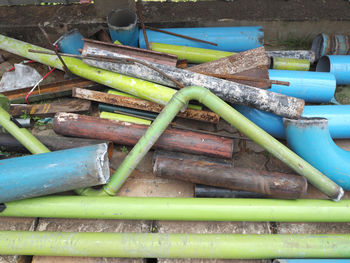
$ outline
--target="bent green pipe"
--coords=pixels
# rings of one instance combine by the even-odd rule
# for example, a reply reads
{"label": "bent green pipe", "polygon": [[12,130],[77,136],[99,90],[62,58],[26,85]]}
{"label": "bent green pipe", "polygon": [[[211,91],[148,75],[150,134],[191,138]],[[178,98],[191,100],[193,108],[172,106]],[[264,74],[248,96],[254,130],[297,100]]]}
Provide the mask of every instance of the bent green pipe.
{"label": "bent green pipe", "polygon": [[177,92],[154,121],[147,131],[130,152],[112,176],[108,184],[98,191],[91,188],[81,189],[77,192],[82,195],[115,195],[138,164],[150,149],[180,110],[185,107],[190,100],[196,100],[203,104],[211,110],[216,113],[240,131],[260,145],[298,173],[306,177],[310,183],[334,200],[340,200],[344,192],[342,188],[337,185],[324,175],[293,152],[270,135],[250,121],[229,105],[208,90],[202,87],[193,86],[184,88]]}
{"label": "bent green pipe", "polygon": [[105,219],[126,220],[152,220],[219,221],[288,222],[350,222],[350,200],[342,200],[338,202],[333,202],[329,200],[316,200],[306,199],[294,200],[260,199],[212,198],[181,198],[115,197],[69,196],[49,196],[9,202],[3,206],[4,210],[0,213],[0,217],[28,217],[61,218]]}
{"label": "bent green pipe", "polygon": [[[69,57],[64,57],[62,58],[71,72],[76,75],[119,90],[129,93],[138,97],[152,101],[160,104],[165,105],[176,92],[176,90],[146,81],[122,75],[89,66],[78,59]],[[63,70],[63,67],[57,56],[48,55],[29,52],[29,49],[45,51],[49,51],[49,50],[18,40],[4,36],[0,34],[0,48],[6,51],[56,68]]]}
{"label": "bent green pipe", "polygon": [[27,255],[50,256],[107,257],[148,258],[200,258],[223,259],[259,259],[288,258],[345,258],[350,257],[350,235],[346,234],[336,235],[275,235],[263,234],[259,235],[247,234],[169,234],[147,233],[100,233],[82,232],[78,233],[60,232],[0,231],[0,255]]}

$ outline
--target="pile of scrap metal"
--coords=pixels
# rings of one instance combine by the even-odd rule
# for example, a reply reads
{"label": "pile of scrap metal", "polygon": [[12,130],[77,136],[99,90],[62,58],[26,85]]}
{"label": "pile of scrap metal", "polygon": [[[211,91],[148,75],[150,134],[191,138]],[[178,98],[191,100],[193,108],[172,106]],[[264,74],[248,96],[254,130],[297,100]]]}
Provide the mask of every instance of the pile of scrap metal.
{"label": "pile of scrap metal", "polygon": [[[41,87],[41,92],[32,92],[29,102],[60,96],[72,96],[88,103],[49,106],[19,105],[9,107],[9,103],[23,103],[25,96],[31,89],[8,91],[0,99],[0,124],[12,136],[3,134],[1,144],[9,150],[28,151],[34,155],[0,160],[1,184],[0,200],[2,209],[0,216],[115,219],[305,222],[350,222],[350,201],[341,199],[345,190],[350,190],[350,153],[337,147],[331,138],[350,138],[350,105],[313,105],[317,103],[336,103],[334,96],[336,84],[350,84],[350,55],[328,55],[320,58],[315,71],[308,71],[316,59],[313,51],[266,51],[262,45],[263,32],[261,27],[178,28],[159,30],[142,25],[142,30],[137,27],[137,16],[130,10],[114,10],[107,18],[111,39],[102,32],[104,42],[85,38],[76,30],[70,31],[56,42],[59,52],[55,52],[5,36],[0,35],[0,49],[84,78]],[[264,235],[117,233],[79,233],[0,231],[0,254],[77,256],[106,257],[182,258],[349,258],[350,235]],[[232,158],[234,144],[232,137],[177,126],[174,117],[217,124],[220,117],[294,170],[296,174],[289,174],[232,167],[230,163],[222,160]],[[171,198],[115,197],[119,189],[151,148],[158,149],[154,159],[154,172],[156,176],[186,181],[196,184],[196,196],[206,198]],[[26,110],[34,114],[58,113],[53,118],[53,128],[56,133],[74,138],[55,141],[51,138],[35,137],[10,115],[18,116]],[[117,170],[109,177],[108,142],[134,146]],[[309,182],[334,201],[302,199],[307,190]],[[100,118],[73,113],[89,107],[91,101],[99,103]],[[45,196],[74,189],[77,196]],[[276,139],[286,138],[290,149]],[[295,262],[281,259],[275,262]],[[314,103],[304,107],[305,102]]]}

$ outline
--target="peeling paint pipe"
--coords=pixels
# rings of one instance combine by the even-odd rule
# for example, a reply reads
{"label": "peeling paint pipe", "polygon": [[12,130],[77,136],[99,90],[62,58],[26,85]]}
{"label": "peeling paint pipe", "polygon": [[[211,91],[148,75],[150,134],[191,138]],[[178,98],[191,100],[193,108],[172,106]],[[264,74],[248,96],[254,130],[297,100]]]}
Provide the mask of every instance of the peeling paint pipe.
{"label": "peeling paint pipe", "polygon": [[[146,30],[147,37],[149,42],[165,43],[177,45],[219,50],[232,51],[236,52],[243,51],[259,47],[263,45],[264,34],[262,26],[253,26],[249,27],[209,27],[187,28],[164,28],[164,30],[183,35],[219,44],[216,46],[192,40],[186,39],[163,33],[150,30]],[[144,38],[142,30],[139,30],[139,44],[140,48],[146,48],[146,44]]]}
{"label": "peeling paint pipe", "polygon": [[309,182],[319,189],[333,200],[339,200],[343,194],[343,190],[317,170],[285,146],[250,121],[208,90],[202,87],[193,86],[185,88],[177,92],[177,93],[166,106],[128,155],[113,175],[109,183],[99,190],[95,190],[90,188],[78,191],[83,195],[113,195],[117,192],[134,169],[154,144],[174,118],[181,108],[182,108],[191,100],[197,100],[219,115],[233,126],[260,145],[273,155],[282,161],[301,175],[305,176]]}
{"label": "peeling paint pipe", "polygon": [[272,57],[271,60],[271,67],[272,69],[283,70],[289,70],[308,71],[310,68],[310,63],[308,60],[304,59],[284,58],[276,57]]}
{"label": "peeling paint pipe", "polygon": [[[277,115],[286,116],[290,118],[299,118],[304,106],[304,101],[296,98],[241,84],[230,81],[208,76],[201,74],[169,66],[144,61],[142,62],[152,65],[186,86],[196,85],[204,87],[211,91],[219,97],[228,102],[254,106],[262,110],[276,113]],[[143,65],[135,63],[116,63],[108,61],[102,61],[87,59],[83,59],[84,62],[92,66],[97,67],[135,77],[158,83],[163,85],[174,86],[173,82],[157,72]],[[111,58],[119,59],[128,57],[113,52],[92,48],[88,48],[83,51],[83,56],[101,56]]]}
{"label": "peeling paint pipe", "polygon": [[326,34],[321,34],[317,35],[314,40],[313,40],[311,49],[315,52],[316,58],[316,60],[325,55],[345,55],[350,54],[350,36],[346,35]]}
{"label": "peeling paint pipe", "polygon": [[310,119],[302,119],[295,121],[288,119],[284,119],[287,141],[292,150],[322,172],[324,174],[346,190],[350,190],[350,151],[343,150],[334,143],[329,133],[327,119],[314,118]]}
{"label": "peeling paint pipe", "polygon": [[[180,59],[186,60],[190,63],[194,63],[197,64],[209,62],[215,60],[235,54],[234,52],[231,52],[215,50],[200,48],[160,43],[150,43],[152,50],[168,54],[176,55]],[[315,60],[315,56],[314,52],[307,50],[292,50],[290,51],[266,51],[267,57],[295,58],[293,59],[308,59],[312,64]]]}
{"label": "peeling paint pipe", "polygon": [[34,197],[72,190],[81,187],[86,187],[104,184],[109,180],[109,169],[107,151],[107,144],[96,145],[47,153],[31,155],[3,160],[0,161],[0,183],[2,191],[0,191],[0,203],[9,201]]}
{"label": "peeling paint pipe", "polygon": [[[306,105],[302,114],[302,118],[316,118],[314,117],[324,118],[328,119],[328,126],[330,134],[333,139],[343,139],[350,138],[350,105]],[[240,105],[236,105],[235,108],[237,110],[247,118],[253,122],[265,131],[274,137],[281,139],[285,139],[285,130],[283,124],[283,119],[277,115],[265,112],[252,108]]]}
{"label": "peeling paint pipe", "polygon": [[271,88],[269,90],[277,93],[281,93],[286,95],[295,97],[303,99],[307,102],[318,103],[325,103],[330,102],[334,100],[334,95],[336,88],[336,80],[333,74],[330,73],[320,72],[294,71],[286,70],[269,70],[269,76],[271,80],[286,81],[290,83],[290,86],[272,84]]}
{"label": "peeling paint pipe", "polygon": [[316,69],[317,72],[329,72],[335,75],[336,81],[338,85],[346,85],[350,84],[350,55],[331,55],[329,56],[325,56],[321,57],[317,64]]}

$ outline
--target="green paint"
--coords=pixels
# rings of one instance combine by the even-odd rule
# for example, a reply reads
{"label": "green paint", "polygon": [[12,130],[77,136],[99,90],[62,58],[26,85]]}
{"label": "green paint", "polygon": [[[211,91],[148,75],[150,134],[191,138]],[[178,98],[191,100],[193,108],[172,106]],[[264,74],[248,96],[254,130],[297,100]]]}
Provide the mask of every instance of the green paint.
{"label": "green paint", "polygon": [[285,258],[345,258],[350,257],[350,234],[328,235],[280,235],[264,234],[260,235],[244,234],[168,234],[146,233],[91,233],[87,232],[74,233],[26,231],[0,231],[0,255],[25,255],[58,256],[101,257],[157,258],[201,258],[224,259],[262,259]]}
{"label": "green paint", "polygon": [[136,117],[124,115],[125,114],[120,114],[108,112],[101,112],[100,115],[101,118],[115,120],[132,123],[147,125],[151,125],[151,121],[149,120],[144,119]]}
{"label": "green paint", "polygon": [[282,58],[277,57],[273,57],[272,61],[272,67],[273,69],[286,70],[308,71],[310,68],[310,64],[309,60],[305,59]]}
{"label": "green paint", "polygon": [[152,42],[150,45],[152,50],[164,53],[176,55],[180,60],[183,59],[187,60],[190,63],[196,63],[196,64],[208,62],[232,55],[237,53],[222,51],[214,50],[199,48],[183,46],[167,44],[157,43]]}
{"label": "green paint", "polygon": [[[16,201],[6,203],[6,209],[0,213],[0,217],[29,217],[62,218],[104,219],[127,220],[152,220],[207,221],[244,221],[267,222],[271,221],[276,222],[350,222],[350,200],[342,200],[338,202],[334,202],[327,200],[318,200],[306,199],[294,200],[260,199],[214,198],[183,198],[129,197],[103,197],[81,196],[49,196]],[[125,145],[123,149],[127,152]]]}

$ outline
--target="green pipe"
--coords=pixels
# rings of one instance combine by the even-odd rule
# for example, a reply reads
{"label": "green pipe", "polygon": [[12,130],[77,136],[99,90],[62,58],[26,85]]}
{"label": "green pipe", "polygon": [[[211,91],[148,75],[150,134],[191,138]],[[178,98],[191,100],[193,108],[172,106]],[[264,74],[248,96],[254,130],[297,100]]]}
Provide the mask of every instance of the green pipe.
{"label": "green pipe", "polygon": [[[164,105],[167,103],[176,92],[176,90],[157,84],[131,77],[92,67],[85,64],[79,59],[68,57],[63,57],[63,59],[70,71],[74,74],[79,76],[96,82],[134,95],[138,97]],[[1,35],[0,36],[0,48],[8,52],[54,67],[63,71],[63,67],[57,56],[34,53],[28,51],[29,49],[45,51],[48,52],[49,50],[21,41]]]}
{"label": "green pipe", "polygon": [[81,189],[77,192],[82,195],[115,195],[134,169],[150,149],[180,110],[183,109],[190,100],[196,100],[203,104],[216,113],[240,131],[260,145],[277,158],[282,161],[301,175],[305,176],[313,185],[334,200],[340,200],[344,193],[343,189],[336,184],[281,143],[256,125],[215,95],[208,90],[202,87],[193,86],[182,89],[175,94],[146,132],[130,152],[112,176],[108,184],[98,191],[91,188]]}
{"label": "green pipe", "polygon": [[50,150],[37,139],[25,128],[21,128],[16,125],[12,120],[11,122],[11,115],[1,107],[0,108],[0,125],[9,133],[15,138],[27,149],[33,154],[36,154],[50,152]]}
{"label": "green pipe", "polygon": [[279,57],[273,57],[272,60],[272,67],[273,69],[286,70],[306,71],[308,71],[310,68],[310,64],[309,60],[305,59],[282,58]]}
{"label": "green pipe", "polygon": [[234,52],[230,52],[214,50],[199,48],[183,46],[167,44],[157,43],[151,42],[150,46],[152,50],[164,53],[176,55],[180,60],[183,59],[187,60],[190,63],[197,63],[195,64],[203,63],[215,60],[235,54]]}
{"label": "green pipe", "polygon": [[29,217],[62,218],[106,219],[129,220],[155,220],[218,221],[293,222],[350,222],[350,200],[342,200],[338,202],[333,202],[329,200],[316,200],[306,199],[294,200],[260,199],[216,198],[172,198],[138,197],[104,197],[82,196],[49,196],[9,202],[5,204],[7,208],[0,213],[0,217]]}
{"label": "green pipe", "polygon": [[129,116],[122,114],[107,112],[101,112],[100,114],[100,118],[115,120],[117,120],[125,122],[140,124],[146,125],[150,125],[151,123],[151,121],[137,117]]}
{"label": "green pipe", "polygon": [[285,258],[345,258],[350,257],[350,235],[346,234],[334,235],[275,235],[263,234],[259,235],[249,234],[168,234],[146,233],[98,233],[84,232],[76,233],[62,232],[0,231],[0,255],[23,255],[56,256],[103,257],[155,258],[201,258],[224,259],[262,259]]}

